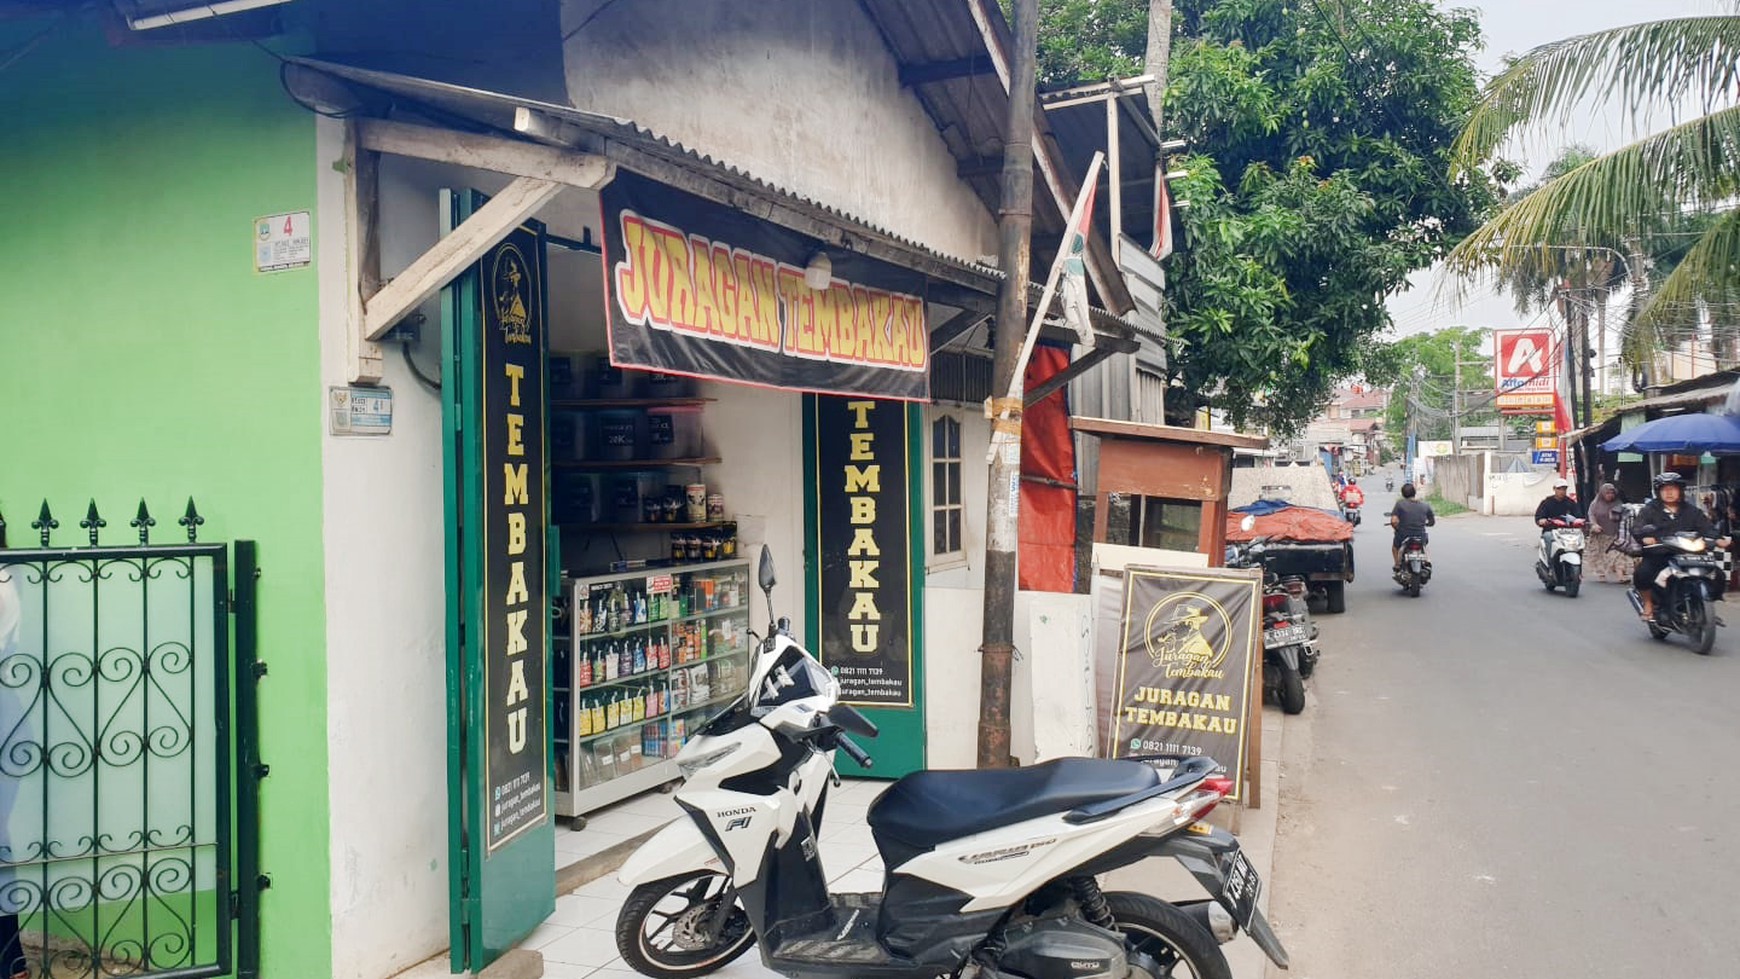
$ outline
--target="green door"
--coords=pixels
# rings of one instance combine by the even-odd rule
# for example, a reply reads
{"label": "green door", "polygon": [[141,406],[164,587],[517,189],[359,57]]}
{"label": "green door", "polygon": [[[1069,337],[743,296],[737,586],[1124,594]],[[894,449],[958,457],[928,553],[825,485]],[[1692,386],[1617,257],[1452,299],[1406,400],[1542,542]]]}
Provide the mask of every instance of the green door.
{"label": "green door", "polygon": [[807,644],[840,680],[843,701],[855,705],[879,726],[880,735],[865,747],[875,757],[875,767],[866,773],[841,755],[837,765],[842,774],[894,778],[925,766],[923,695],[923,587],[924,577],[921,416],[918,407],[900,402],[849,397],[806,395],[804,406],[806,513]]}
{"label": "green door", "polygon": [[[447,555],[451,954],[453,971],[480,971],[540,924],[554,909],[554,821],[547,711],[553,550],[547,517],[545,240],[542,226],[527,223],[508,235],[444,292],[443,341],[448,360],[444,378]],[[442,193],[449,232],[483,204],[485,197],[474,192]]]}

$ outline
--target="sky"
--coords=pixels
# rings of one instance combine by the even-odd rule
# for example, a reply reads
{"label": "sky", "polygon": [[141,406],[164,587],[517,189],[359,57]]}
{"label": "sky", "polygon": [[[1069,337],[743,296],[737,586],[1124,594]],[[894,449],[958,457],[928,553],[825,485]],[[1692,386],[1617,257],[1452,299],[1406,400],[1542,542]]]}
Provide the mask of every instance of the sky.
{"label": "sky", "polygon": [[[1478,57],[1478,67],[1487,75],[1497,71],[1507,53],[1521,54],[1536,46],[1568,36],[1654,19],[1734,12],[1734,0],[1459,0],[1451,0],[1442,6],[1473,8],[1480,13],[1487,45]],[[1391,298],[1387,304],[1398,336],[1460,325],[1499,328],[1546,322],[1533,316],[1519,318],[1508,295],[1479,289],[1458,302],[1434,269],[1413,275],[1410,290]],[[1542,129],[1506,153],[1537,175],[1562,146],[1580,142],[1603,152],[1616,149],[1631,141],[1624,121],[1611,112],[1583,112],[1565,129]]]}

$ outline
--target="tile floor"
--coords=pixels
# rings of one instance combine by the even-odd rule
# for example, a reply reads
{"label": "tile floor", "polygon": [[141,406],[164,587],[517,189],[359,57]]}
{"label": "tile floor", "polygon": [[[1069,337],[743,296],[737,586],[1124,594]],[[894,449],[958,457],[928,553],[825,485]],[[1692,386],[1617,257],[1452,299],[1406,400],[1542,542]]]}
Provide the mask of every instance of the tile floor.
{"label": "tile floor", "polygon": [[[629,891],[611,874],[557,899],[555,914],[520,944],[522,948],[535,949],[543,955],[545,979],[636,979],[617,953],[613,931],[616,914]],[[821,856],[833,890],[845,892],[879,890],[883,869],[865,820],[868,807],[889,783],[883,781],[847,780],[829,795],[821,838]],[[651,792],[598,815],[582,832],[558,831],[557,853],[585,855],[581,849],[598,843],[583,839],[597,831],[600,839],[613,836],[619,841],[648,828],[650,818],[678,815],[670,796]],[[715,975],[728,979],[777,979],[752,951]]]}
{"label": "tile floor", "polygon": [[653,790],[587,816],[586,829],[575,831],[559,822],[555,832],[556,863],[559,870],[649,830],[660,827],[682,815],[672,795]]}

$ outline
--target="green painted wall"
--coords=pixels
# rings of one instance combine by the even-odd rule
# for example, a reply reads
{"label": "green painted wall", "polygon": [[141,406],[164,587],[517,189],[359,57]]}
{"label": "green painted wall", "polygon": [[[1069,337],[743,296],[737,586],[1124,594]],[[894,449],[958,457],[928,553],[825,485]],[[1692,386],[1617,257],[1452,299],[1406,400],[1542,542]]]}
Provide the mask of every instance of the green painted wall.
{"label": "green painted wall", "polygon": [[[202,540],[259,540],[261,654],[271,669],[261,688],[262,754],[272,768],[263,793],[263,867],[273,880],[263,899],[263,974],[266,979],[307,979],[331,974],[321,502],[321,407],[315,269],[266,275],[253,272],[250,234],[257,215],[315,208],[315,122],[280,91],[275,60],[248,44],[110,47],[97,29],[68,21],[0,74],[0,406],[0,502],[15,545],[25,544],[38,502],[46,496],[63,522],[57,544],[80,541],[77,519],[94,496],[110,521],[109,541],[125,542],[132,510],[143,496],[156,508],[158,540],[174,539],[179,508],[191,494],[207,519]],[[10,55],[48,21],[0,21],[0,51]]]}

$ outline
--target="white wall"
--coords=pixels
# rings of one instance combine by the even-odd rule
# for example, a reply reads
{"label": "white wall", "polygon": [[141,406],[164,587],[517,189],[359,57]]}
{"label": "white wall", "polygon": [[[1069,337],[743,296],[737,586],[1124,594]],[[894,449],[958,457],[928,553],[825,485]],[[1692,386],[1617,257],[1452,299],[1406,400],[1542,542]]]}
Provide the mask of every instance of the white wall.
{"label": "white wall", "polygon": [[[795,636],[804,636],[805,604],[802,396],[795,393],[714,382],[703,382],[701,394],[719,399],[705,408],[703,427],[709,449],[724,462],[705,471],[710,491],[722,493],[727,512],[738,521],[740,556],[756,562],[763,541],[771,547],[779,582],[774,593],[776,614],[791,617]],[[762,631],[764,610],[751,614],[754,629]]]}
{"label": "white wall", "polygon": [[[394,391],[394,432],[382,438],[326,438],[323,446],[325,525],[333,937],[333,975],[339,979],[378,979],[420,962],[448,946],[448,825],[445,635],[446,619],[443,445],[440,397],[414,380],[397,345],[385,350],[385,384]],[[509,177],[385,156],[380,173],[382,273],[391,278],[438,240],[440,188],[498,191]],[[323,383],[338,386],[348,381],[346,248],[342,175],[330,166],[342,153],[342,128],[323,118],[319,131],[319,214],[317,221]],[[577,238],[589,220],[596,230],[596,196],[568,190],[537,215],[555,232]],[[572,276],[560,283],[551,277],[551,320],[555,332],[573,328],[587,305],[586,285]],[[427,376],[441,373],[440,298],[420,307],[426,319],[414,356]]]}
{"label": "white wall", "polygon": [[[334,977],[378,979],[435,954],[447,945],[447,842],[444,539],[441,410],[439,397],[416,384],[396,350],[385,360],[385,384],[393,390],[395,415],[390,437],[326,438],[323,444],[328,672],[328,729]],[[320,323],[323,383],[342,386],[347,380],[347,281],[343,177],[329,165],[342,154],[342,125],[322,118],[318,131]],[[402,183],[385,182],[383,211],[396,227],[415,225],[433,241],[436,209],[433,198],[415,203]],[[385,273],[403,267],[403,247],[382,255]],[[438,317],[433,317],[424,332],[439,347]]]}
{"label": "white wall", "polygon": [[956,164],[919,101],[899,85],[896,65],[876,28],[855,0],[638,0],[634,3],[564,0],[563,33],[575,32],[565,50],[570,95],[575,106],[628,119],[771,183],[826,204],[957,257],[973,259],[996,255],[994,218],[956,174]]}

